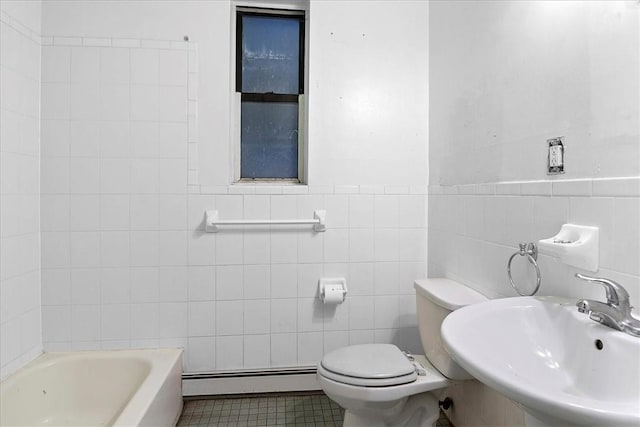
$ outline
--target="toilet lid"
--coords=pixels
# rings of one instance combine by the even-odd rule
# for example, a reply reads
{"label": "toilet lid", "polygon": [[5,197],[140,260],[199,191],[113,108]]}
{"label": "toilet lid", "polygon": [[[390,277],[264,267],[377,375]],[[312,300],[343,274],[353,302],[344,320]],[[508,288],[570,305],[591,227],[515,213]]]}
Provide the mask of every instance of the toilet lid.
{"label": "toilet lid", "polygon": [[364,379],[368,385],[374,385],[378,382],[385,386],[404,384],[416,380],[415,367],[395,345],[389,344],[365,344],[344,347],[333,351],[324,356],[321,363],[321,367],[333,374],[348,378],[342,378],[342,382],[359,383]]}

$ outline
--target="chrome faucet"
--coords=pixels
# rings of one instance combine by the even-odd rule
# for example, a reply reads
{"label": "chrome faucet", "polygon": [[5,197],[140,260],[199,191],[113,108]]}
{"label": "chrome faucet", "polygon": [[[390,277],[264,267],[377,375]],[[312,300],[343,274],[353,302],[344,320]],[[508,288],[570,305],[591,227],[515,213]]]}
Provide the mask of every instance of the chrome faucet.
{"label": "chrome faucet", "polygon": [[624,332],[633,336],[640,337],[640,321],[631,315],[631,311],[632,307],[629,301],[629,295],[625,288],[613,280],[588,276],[577,273],[575,277],[588,282],[597,283],[605,287],[607,303],[586,299],[578,300],[576,304],[579,312],[588,314],[591,319],[611,328]]}

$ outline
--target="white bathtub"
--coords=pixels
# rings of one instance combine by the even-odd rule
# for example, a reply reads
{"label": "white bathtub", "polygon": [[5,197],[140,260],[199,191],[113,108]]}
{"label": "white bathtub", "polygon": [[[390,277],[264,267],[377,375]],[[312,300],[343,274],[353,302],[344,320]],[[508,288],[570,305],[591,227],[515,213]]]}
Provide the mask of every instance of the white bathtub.
{"label": "white bathtub", "polygon": [[6,426],[171,426],[176,424],[182,409],[181,375],[182,371],[182,349],[146,349],[139,350],[97,351],[58,353],[45,353],[0,384],[0,426]]}

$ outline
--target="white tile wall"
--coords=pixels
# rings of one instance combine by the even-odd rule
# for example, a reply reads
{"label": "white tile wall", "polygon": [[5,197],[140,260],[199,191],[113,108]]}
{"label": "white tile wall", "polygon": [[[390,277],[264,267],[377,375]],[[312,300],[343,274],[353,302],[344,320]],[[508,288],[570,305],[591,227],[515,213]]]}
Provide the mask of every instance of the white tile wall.
{"label": "white tile wall", "polygon": [[[588,194],[566,195],[564,191],[548,196],[529,195],[528,186],[539,186],[539,183],[520,182],[520,196],[446,194],[439,188],[429,199],[429,274],[433,276],[449,276],[470,284],[491,297],[515,296],[506,276],[504,263],[516,249],[519,241],[535,241],[553,236],[559,231],[562,224],[569,223],[598,226],[600,230],[600,269],[597,274],[619,280],[629,291],[633,300],[640,300],[640,251],[637,243],[640,237],[639,225],[640,193],[634,190],[640,178],[619,179],[621,187],[613,188],[608,193]],[[577,269],[564,265],[549,257],[540,254],[539,262],[543,276],[540,294],[566,295],[574,297],[599,296],[602,289],[586,286],[572,277]],[[465,206],[465,217],[474,223],[461,228],[455,213],[461,204]],[[534,279],[534,271],[523,271],[521,278],[525,286]],[[600,186],[600,180],[589,180],[589,186]]]}
{"label": "white tile wall", "polygon": [[[1,132],[0,137],[0,380],[6,377],[42,352],[40,272],[40,214],[39,182],[40,144],[40,28],[39,1],[27,6],[12,2],[3,2],[1,6],[0,27],[0,111]],[[52,287],[59,288],[57,281]]]}
{"label": "white tile wall", "polygon": [[[445,276],[467,283],[491,297],[515,296],[506,275],[506,263],[519,244],[555,236],[564,222],[600,226],[600,269],[594,274],[618,281],[630,291],[632,301],[640,301],[639,207],[640,203],[639,123],[637,86],[640,70],[637,7],[625,7],[609,2],[566,2],[548,10],[543,3],[509,2],[480,3],[430,2],[430,117],[429,260],[429,276]],[[455,425],[523,425],[522,410],[475,381],[445,391],[459,402],[450,414]],[[572,276],[579,271],[542,254],[538,258],[543,282],[538,294],[603,299],[602,288],[582,283]],[[566,136],[565,176],[546,176],[547,137]],[[521,257],[514,258],[515,281],[532,290],[536,274]],[[487,25],[498,29],[490,37],[484,30]],[[543,30],[545,37],[528,37],[533,32]],[[585,46],[584,40],[599,40]]]}
{"label": "white tile wall", "polygon": [[[43,168],[51,177],[53,184],[43,184],[43,226],[44,323],[50,323],[44,334],[45,348],[106,348],[156,345],[173,342],[186,347],[186,371],[304,365],[316,362],[324,352],[342,344],[393,340],[416,352],[421,350],[416,336],[412,281],[425,274],[425,190],[395,187],[348,186],[350,194],[340,194],[347,186],[318,187],[310,194],[309,188],[249,185],[202,188],[187,180],[188,158],[187,111],[174,105],[186,105],[187,91],[188,50],[132,47],[90,47],[44,46],[44,85],[54,85],[56,93],[73,93],[74,84],[90,85],[99,96],[97,100],[86,100],[76,116],[59,115],[59,106],[54,106],[43,130]],[[217,208],[222,218],[309,218],[315,209],[327,209],[329,225],[326,233],[315,233],[308,229],[244,228],[228,229],[216,234],[204,233],[203,210]],[[317,281],[322,276],[345,276],[351,293],[345,303],[336,308],[325,308],[317,298]],[[409,320],[399,321],[402,303],[409,306],[404,312]],[[72,325],[84,318],[87,323],[76,331]],[[351,294],[358,305],[350,312]],[[70,71],[57,61],[71,63]],[[350,330],[359,330],[350,342]],[[399,328],[410,328],[410,333],[400,333]],[[398,300],[399,293],[410,299]],[[43,98],[51,95],[43,88]]]}
{"label": "white tile wall", "polygon": [[[133,211],[117,213],[120,208],[143,196],[131,194],[95,197],[90,211],[101,218],[86,226],[83,231],[45,232],[50,262],[44,271],[45,323],[74,323],[76,306],[98,304],[94,316],[104,319],[119,317],[116,325],[104,320],[95,335],[55,333],[64,327],[45,332],[45,347],[102,346],[111,348],[115,339],[136,347],[148,341],[174,337],[185,341],[188,355],[187,370],[249,368],[309,364],[319,354],[341,343],[373,342],[377,340],[397,340],[399,327],[415,327],[412,281],[424,273],[424,249],[399,251],[401,240],[414,249],[416,240],[426,242],[426,228],[329,228],[337,236],[335,241],[331,233],[317,233],[254,229],[205,234],[200,219],[204,210],[199,196],[172,195],[155,195],[150,209],[157,209],[159,199],[165,198],[164,208],[154,212],[162,218],[139,226],[150,230],[138,231],[134,229]],[[335,310],[326,310],[316,297],[318,278],[332,275],[346,276],[350,292],[347,301]],[[237,206],[241,216],[256,217],[256,196],[218,195],[208,198],[210,206]],[[320,209],[327,197],[338,212],[348,212],[352,196],[319,195],[315,196]],[[62,206],[55,210],[62,218],[81,213],[59,200],[54,201]],[[295,197],[287,209],[280,210],[280,218],[297,217],[298,206]],[[117,230],[98,231],[103,226],[105,209],[116,212],[110,222]],[[278,204],[280,196],[259,195],[261,205]],[[392,196],[390,201],[398,210],[400,203],[417,196]],[[401,342],[419,352],[417,335]],[[317,241],[318,251],[300,243],[304,238]],[[209,355],[217,351],[215,360],[207,360],[197,353],[204,348]],[[408,307],[406,324],[399,323],[402,305]],[[398,300],[398,294],[406,295],[410,300]],[[55,196],[43,196],[43,204]],[[388,332],[374,337],[375,330]],[[349,227],[349,220],[345,219],[341,226]]]}
{"label": "white tile wall", "polygon": [[[177,179],[188,168],[178,147],[186,148],[184,132],[177,128],[164,146],[156,128],[131,118],[128,146],[107,157],[102,149],[77,160],[79,173],[85,176],[77,193],[44,191],[43,200],[59,218],[42,220],[47,251],[45,321],[54,323],[44,336],[47,348],[143,345],[173,337],[186,345],[188,371],[302,365],[316,362],[325,351],[350,343],[399,340],[400,314],[409,316],[404,324],[415,327],[412,281],[424,274],[426,233],[424,217],[425,196],[393,187],[387,196],[384,188],[351,187],[355,194],[339,194],[340,188],[327,187],[320,194],[280,195],[285,187],[264,188],[250,185],[248,194],[224,194],[234,186],[216,194],[188,194],[186,181]],[[203,212],[215,207],[223,218],[307,218],[315,209],[326,208],[330,227],[326,233],[260,228],[229,229],[216,234],[203,233]],[[351,291],[346,302],[335,309],[326,309],[316,298],[318,278],[329,275],[345,276]],[[65,333],[65,327],[79,319],[86,307],[97,307],[85,328],[74,334]],[[156,61],[155,56],[142,49],[129,49],[132,64],[145,70],[144,59]],[[407,335],[399,344],[418,352],[417,335]],[[50,150],[43,162],[65,158],[67,152]],[[118,162],[124,152],[134,161],[129,169]],[[118,171],[131,170],[131,182],[113,183],[124,178]],[[149,67],[136,78],[141,79],[155,68]],[[65,298],[53,291],[66,288]],[[149,76],[147,85],[155,83],[157,77]],[[85,161],[103,158],[90,166]],[[109,48],[100,49],[107,58]],[[106,181],[106,170],[114,170]]]}

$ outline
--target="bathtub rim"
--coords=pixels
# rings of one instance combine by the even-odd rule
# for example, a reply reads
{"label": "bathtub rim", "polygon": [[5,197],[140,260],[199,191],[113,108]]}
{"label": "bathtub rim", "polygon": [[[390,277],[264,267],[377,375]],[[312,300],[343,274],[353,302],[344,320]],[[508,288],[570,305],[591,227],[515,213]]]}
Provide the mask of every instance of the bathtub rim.
{"label": "bathtub rim", "polygon": [[[5,379],[0,384],[0,397],[24,377],[53,366],[63,361],[83,360],[88,358],[113,359],[133,359],[148,363],[150,368],[146,376],[131,398],[113,420],[113,426],[143,425],[145,416],[149,415],[149,410],[157,399],[162,391],[175,395],[179,394],[180,398],[178,412],[174,415],[173,426],[178,421],[182,407],[182,387],[181,382],[183,350],[179,348],[154,348],[150,349],[126,349],[50,352],[45,352]],[[179,378],[176,383],[178,390],[169,383],[172,376]]]}

